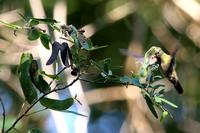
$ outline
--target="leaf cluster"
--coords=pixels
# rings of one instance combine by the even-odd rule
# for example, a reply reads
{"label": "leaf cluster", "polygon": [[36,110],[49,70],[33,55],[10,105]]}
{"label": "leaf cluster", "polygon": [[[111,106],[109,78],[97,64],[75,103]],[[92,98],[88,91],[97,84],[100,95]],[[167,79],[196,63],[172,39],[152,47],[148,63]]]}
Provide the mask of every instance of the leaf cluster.
{"label": "leaf cluster", "polygon": [[[88,67],[91,66],[95,67],[98,71],[101,78],[102,83],[113,83],[123,85],[133,85],[139,87],[148,107],[154,116],[158,119],[158,114],[156,108],[162,113],[160,119],[161,123],[167,116],[172,116],[169,111],[165,107],[165,103],[177,109],[177,106],[164,98],[165,88],[164,90],[165,85],[161,84],[154,85],[154,82],[163,78],[162,74],[160,72],[160,66],[156,63],[148,66],[147,71],[148,73],[145,82],[141,82],[141,76],[133,74],[130,76],[121,76],[113,71],[117,70],[122,68],[119,66],[112,66],[112,58],[107,58],[100,61],[96,61],[88,57],[89,52],[92,51],[107,47],[108,46],[94,46],[91,40],[84,35],[84,30],[77,29],[74,25],[59,25],[59,22],[53,19],[47,18],[43,19],[39,18],[35,18],[29,17],[27,18],[20,14],[24,20],[25,24],[22,26],[11,24],[1,21],[4,25],[10,28],[14,29],[14,33],[15,35],[17,30],[22,29],[27,30],[28,34],[28,40],[33,41],[39,39],[43,45],[47,49],[51,49],[51,55],[47,61],[45,65],[51,65],[58,59],[59,55],[64,66],[64,68],[57,74],[48,74],[40,69],[36,59],[34,59],[31,53],[24,53],[22,54],[19,66],[19,79],[23,92],[25,99],[31,106],[26,110],[24,114],[20,116],[6,132],[8,132],[15,127],[19,120],[23,118],[36,103],[40,103],[45,109],[50,109],[60,111],[65,111],[72,106],[75,100],[79,102],[76,98],[76,96],[60,100],[61,99],[52,99],[47,97],[48,94],[62,90],[66,88],[58,88],[58,86],[51,88],[51,85],[54,80],[59,80],[59,74],[67,68],[71,69],[71,74],[77,78],[66,87],[71,87],[70,86],[75,82],[80,79],[80,76],[84,75]],[[53,30],[60,32],[60,39],[63,41],[52,40],[50,35],[47,34],[45,29],[42,29],[37,26],[40,24],[46,24]],[[45,80],[44,75],[52,79],[53,80],[49,83]],[[36,129],[32,129],[30,133],[41,132]]]}
{"label": "leaf cluster", "polygon": [[141,81],[141,77],[137,75],[132,74],[129,78],[129,76],[124,76],[120,78],[121,83],[128,85],[134,85],[140,88],[141,90],[141,92],[146,102],[148,107],[155,118],[158,118],[158,114],[156,108],[161,112],[161,115],[160,120],[162,123],[164,119],[168,116],[169,116],[172,118],[173,118],[169,111],[165,108],[165,106],[166,104],[174,108],[178,108],[178,106],[171,102],[166,99],[165,99],[164,95],[165,91],[165,85],[163,84],[154,84],[156,80],[157,81],[163,79],[162,72],[160,67],[156,62],[155,64],[149,65],[147,68],[148,74],[145,83],[142,83]]}

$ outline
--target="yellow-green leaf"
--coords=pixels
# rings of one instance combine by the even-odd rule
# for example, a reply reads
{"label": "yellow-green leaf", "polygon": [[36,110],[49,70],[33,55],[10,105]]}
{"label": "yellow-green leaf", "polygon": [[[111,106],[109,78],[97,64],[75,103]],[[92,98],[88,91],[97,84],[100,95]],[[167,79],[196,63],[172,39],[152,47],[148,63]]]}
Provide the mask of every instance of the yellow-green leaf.
{"label": "yellow-green leaf", "polygon": [[40,37],[40,39],[43,45],[46,49],[50,49],[49,46],[49,44],[50,40],[48,35],[46,34],[41,34]]}
{"label": "yellow-green leaf", "polygon": [[35,100],[37,99],[37,93],[35,89],[36,89],[30,77],[29,70],[31,63],[33,59],[32,55],[29,53],[25,54],[22,54],[19,68],[20,72],[19,73],[19,80],[24,94],[25,98],[28,102],[30,104]]}
{"label": "yellow-green leaf", "polygon": [[28,39],[31,40],[35,40],[39,38],[40,36],[40,31],[38,31],[38,30],[34,28],[35,29],[31,29],[28,34]]}
{"label": "yellow-green leaf", "polygon": [[152,100],[148,97],[150,96],[145,95],[145,97],[144,97],[149,108],[153,115],[157,118],[158,118],[158,116],[153,104]]}

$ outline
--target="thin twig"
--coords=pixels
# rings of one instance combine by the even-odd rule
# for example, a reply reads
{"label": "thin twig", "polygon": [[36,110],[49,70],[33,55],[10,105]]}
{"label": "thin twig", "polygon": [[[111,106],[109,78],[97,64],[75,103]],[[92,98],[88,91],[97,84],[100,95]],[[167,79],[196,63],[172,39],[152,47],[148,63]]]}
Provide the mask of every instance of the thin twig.
{"label": "thin twig", "polygon": [[49,84],[50,87],[51,85],[56,78],[57,77],[68,67],[65,67],[63,68],[54,76],[52,80]]}
{"label": "thin twig", "polygon": [[63,111],[62,112],[66,113],[70,113],[78,115],[85,117],[89,117],[87,115],[81,114],[74,111],[67,110]]}
{"label": "thin twig", "polygon": [[42,99],[49,94],[60,90],[63,90],[71,86],[77,81],[79,80],[80,75],[78,75],[71,83],[61,88],[56,88],[58,89],[55,88],[52,90],[44,94],[31,104],[29,108],[27,108],[25,112],[15,120],[15,122],[4,132],[7,133],[12,130],[21,119],[26,116],[29,111]]}
{"label": "thin twig", "polygon": [[5,107],[3,102],[0,96],[0,100],[2,108],[3,113],[2,114],[3,118],[2,129],[2,133],[4,133],[5,125]]}
{"label": "thin twig", "polygon": [[77,98],[77,93],[74,98],[81,106],[82,104]]}
{"label": "thin twig", "polygon": [[[25,101],[24,101],[19,112],[20,112],[22,112],[23,109],[25,105]],[[19,118],[20,113],[18,115]]]}
{"label": "thin twig", "polygon": [[75,42],[71,40],[63,37],[59,37],[62,39],[68,41],[72,43],[73,43]]}
{"label": "thin twig", "polygon": [[48,107],[45,108],[40,110],[38,110],[36,111],[25,115],[25,116],[29,116],[43,111],[48,109]]}
{"label": "thin twig", "polygon": [[22,133],[22,132],[15,128],[13,128],[16,132],[21,133]]}
{"label": "thin twig", "polygon": [[96,80],[97,81],[86,80],[88,79],[79,78],[80,81],[82,81],[90,83],[101,84],[105,84],[105,83],[109,84],[116,83],[120,83],[118,82],[113,82],[115,81],[111,82],[104,82],[106,81],[100,82]]}

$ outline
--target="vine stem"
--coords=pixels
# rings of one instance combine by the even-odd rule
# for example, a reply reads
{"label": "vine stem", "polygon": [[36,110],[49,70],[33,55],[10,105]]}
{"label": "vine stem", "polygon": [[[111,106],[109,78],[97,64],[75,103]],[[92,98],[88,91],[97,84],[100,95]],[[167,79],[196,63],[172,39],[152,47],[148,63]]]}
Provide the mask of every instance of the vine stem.
{"label": "vine stem", "polygon": [[34,112],[27,114],[25,115],[28,116],[41,112],[44,111],[48,109],[46,106],[44,109],[38,110]]}
{"label": "vine stem", "polygon": [[48,85],[51,86],[51,85],[55,79],[56,79],[58,75],[62,73],[67,67],[62,68],[55,76],[54,76],[52,80]]}
{"label": "vine stem", "polygon": [[2,108],[3,113],[2,114],[3,118],[2,129],[2,133],[4,133],[5,125],[5,107],[3,102],[0,96],[0,101]]}
{"label": "vine stem", "polygon": [[42,99],[49,94],[57,91],[63,90],[71,86],[77,81],[79,80],[80,75],[78,75],[71,83],[61,88],[56,88],[58,89],[55,88],[52,90],[44,94],[30,105],[30,107],[26,109],[26,111],[16,119],[14,123],[4,132],[1,133],[7,133],[13,129],[14,129],[16,125],[22,118],[26,116],[29,111]]}

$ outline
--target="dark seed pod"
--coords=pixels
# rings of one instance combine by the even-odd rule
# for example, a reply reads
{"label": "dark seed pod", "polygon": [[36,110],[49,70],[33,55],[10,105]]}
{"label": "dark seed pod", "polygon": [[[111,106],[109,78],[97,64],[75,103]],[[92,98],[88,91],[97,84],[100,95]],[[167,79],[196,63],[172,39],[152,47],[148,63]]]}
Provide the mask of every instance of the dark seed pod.
{"label": "dark seed pod", "polygon": [[36,83],[36,81],[38,77],[38,65],[36,60],[32,60],[29,70],[30,77],[33,84],[35,85]]}
{"label": "dark seed pod", "polygon": [[29,73],[32,80],[33,82],[33,80],[37,75],[38,69],[38,65],[36,60],[32,60],[29,70]]}
{"label": "dark seed pod", "polygon": [[61,53],[61,59],[63,63],[66,67],[69,67],[70,65],[68,59],[69,59],[68,50],[69,52],[69,47],[67,43],[65,42],[63,42],[61,46],[61,50],[60,48],[61,52],[60,55]]}
{"label": "dark seed pod", "polygon": [[71,75],[76,76],[78,75],[79,71],[79,69],[77,68],[73,68],[72,72],[71,70]]}
{"label": "dark seed pod", "polygon": [[52,45],[52,52],[50,57],[46,64],[47,65],[51,65],[56,59],[58,55],[58,53],[61,47],[60,43],[55,41]]}

